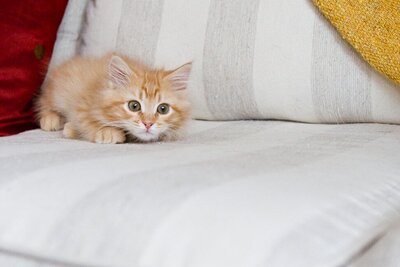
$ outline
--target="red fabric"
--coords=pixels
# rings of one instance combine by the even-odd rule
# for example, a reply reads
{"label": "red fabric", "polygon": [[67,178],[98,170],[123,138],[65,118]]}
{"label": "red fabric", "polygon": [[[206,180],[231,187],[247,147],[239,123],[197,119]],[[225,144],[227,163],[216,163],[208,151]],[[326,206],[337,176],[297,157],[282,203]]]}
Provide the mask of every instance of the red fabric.
{"label": "red fabric", "polygon": [[[57,30],[63,15],[67,0],[16,0],[12,1],[8,0],[0,0],[0,111],[0,136],[6,136],[37,127],[34,118],[32,107],[32,100],[43,80],[46,66],[50,58],[56,36]],[[41,55],[44,48],[43,58]]]}

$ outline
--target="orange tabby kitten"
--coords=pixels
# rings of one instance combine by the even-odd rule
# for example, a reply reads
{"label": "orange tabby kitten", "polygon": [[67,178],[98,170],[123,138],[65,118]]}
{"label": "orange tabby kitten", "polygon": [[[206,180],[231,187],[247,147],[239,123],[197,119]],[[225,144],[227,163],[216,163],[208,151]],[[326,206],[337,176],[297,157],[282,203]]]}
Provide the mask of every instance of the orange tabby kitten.
{"label": "orange tabby kitten", "polygon": [[97,58],[76,57],[50,71],[46,82],[37,103],[38,118],[42,129],[48,131],[63,130],[63,135],[68,138],[80,138],[98,143],[123,143],[128,135],[140,141],[153,141],[174,138],[179,130],[188,118],[189,106],[186,89],[191,67],[191,63],[186,64],[175,70],[170,71],[150,69],[133,61],[129,58],[112,54]]}

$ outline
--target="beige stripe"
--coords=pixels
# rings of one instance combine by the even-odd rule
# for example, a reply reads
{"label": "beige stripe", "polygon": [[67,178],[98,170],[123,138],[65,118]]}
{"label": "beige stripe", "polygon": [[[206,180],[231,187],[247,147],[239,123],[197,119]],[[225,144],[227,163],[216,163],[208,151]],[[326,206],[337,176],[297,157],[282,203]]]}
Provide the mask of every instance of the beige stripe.
{"label": "beige stripe", "polygon": [[147,65],[154,65],[155,55],[161,24],[163,8],[163,0],[144,1],[140,0],[125,0],[123,1],[121,18],[119,26],[117,42],[116,47],[117,51],[123,52],[125,54],[138,60]]}
{"label": "beige stripe", "polygon": [[372,121],[370,79],[370,67],[359,56],[340,36],[321,15],[318,15],[315,23],[314,32],[312,72],[312,90],[314,107],[316,114],[321,122],[337,123],[352,122],[367,122]]}
{"label": "beige stripe", "polygon": [[260,0],[251,0],[247,1],[237,0],[225,1],[213,0],[210,4],[210,10],[205,42],[203,63],[204,81],[207,103],[215,119],[247,119],[259,117],[253,89],[253,61],[258,9]]}

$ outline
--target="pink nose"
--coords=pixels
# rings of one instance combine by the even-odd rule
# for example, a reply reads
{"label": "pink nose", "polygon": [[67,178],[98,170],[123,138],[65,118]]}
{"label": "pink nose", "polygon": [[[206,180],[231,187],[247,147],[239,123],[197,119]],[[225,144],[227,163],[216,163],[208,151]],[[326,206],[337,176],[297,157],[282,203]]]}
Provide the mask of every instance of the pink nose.
{"label": "pink nose", "polygon": [[142,122],[146,129],[152,128],[150,127],[154,124],[151,122]]}

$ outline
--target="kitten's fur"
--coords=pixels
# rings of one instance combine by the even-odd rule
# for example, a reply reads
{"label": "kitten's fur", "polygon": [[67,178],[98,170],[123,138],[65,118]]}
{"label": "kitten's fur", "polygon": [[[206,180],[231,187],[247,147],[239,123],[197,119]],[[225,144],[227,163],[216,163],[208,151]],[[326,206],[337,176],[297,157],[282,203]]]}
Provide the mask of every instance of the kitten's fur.
{"label": "kitten's fur", "polygon": [[[55,68],[49,72],[48,79],[42,89],[42,93],[37,102],[38,119],[43,130],[50,131],[60,130],[64,128],[63,133],[66,138],[79,138],[98,143],[121,143],[125,141],[127,133],[140,141],[153,141],[173,138],[188,118],[189,104],[187,97],[186,87],[191,68],[191,63],[186,64],[173,71],[157,70],[147,68],[126,57],[113,54],[109,54],[100,58],[92,58],[76,57]],[[133,100],[139,101],[142,110],[134,112],[129,109],[128,103]],[[165,103],[170,106],[168,114],[163,115],[156,110],[160,103]]]}

